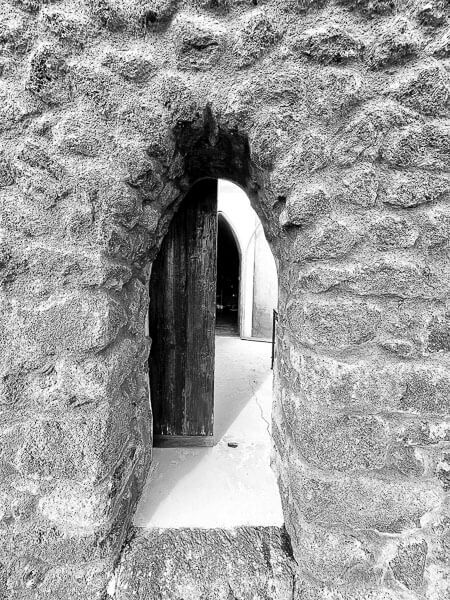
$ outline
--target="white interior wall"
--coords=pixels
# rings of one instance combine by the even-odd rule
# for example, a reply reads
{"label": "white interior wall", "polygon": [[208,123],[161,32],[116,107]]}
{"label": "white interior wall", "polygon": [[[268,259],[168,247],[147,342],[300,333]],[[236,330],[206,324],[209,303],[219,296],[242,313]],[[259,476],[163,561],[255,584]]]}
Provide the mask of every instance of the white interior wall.
{"label": "white interior wall", "polygon": [[261,224],[244,191],[238,186],[228,181],[219,180],[218,189],[218,211],[222,213],[230,225],[237,240],[241,256],[240,293],[239,304],[240,334],[241,338],[267,338],[268,324],[261,325],[261,318],[264,322],[267,314],[271,320],[272,311],[277,305],[277,273],[274,259],[263,233]]}

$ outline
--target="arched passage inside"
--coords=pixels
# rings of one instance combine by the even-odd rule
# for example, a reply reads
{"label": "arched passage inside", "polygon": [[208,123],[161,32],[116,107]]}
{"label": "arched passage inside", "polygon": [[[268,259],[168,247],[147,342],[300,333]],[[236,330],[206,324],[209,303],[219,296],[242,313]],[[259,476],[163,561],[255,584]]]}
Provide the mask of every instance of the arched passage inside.
{"label": "arched passage inside", "polygon": [[240,250],[232,228],[223,212],[218,212],[217,229],[217,276],[216,299],[216,332],[220,332],[225,335],[239,335],[239,320],[240,302],[239,302],[241,279],[241,259]]}
{"label": "arched passage inside", "polygon": [[[242,188],[230,181],[221,179],[218,184],[218,205],[219,223],[218,256],[220,260],[220,226],[221,220],[226,222],[232,234],[239,253],[239,277],[238,310],[236,315],[238,319],[237,329],[239,336],[243,339],[270,341],[272,336],[273,326],[273,310],[278,306],[278,280],[276,264],[271,250],[266,238],[261,221],[253,208],[247,195]],[[228,254],[223,258],[225,265],[229,259]],[[218,264],[218,278],[220,273],[220,264]]]}
{"label": "arched passage inside", "polygon": [[[188,193],[175,214],[154,264],[150,284],[149,332],[152,339],[152,350],[149,361],[151,397],[154,421],[154,465],[136,515],[136,525],[143,527],[231,527],[245,525],[281,525],[283,520],[278,488],[270,466],[271,438],[270,428],[272,397],[271,344],[239,338],[240,303],[248,294],[252,303],[255,296],[255,233],[261,226],[243,190],[227,182],[237,191],[235,216],[241,212],[241,227],[234,229],[220,202],[220,184],[215,178],[198,181]],[[250,216],[249,232],[242,225]],[[238,206],[243,195],[246,202],[245,207]],[[252,269],[248,268],[249,255],[252,259]]]}

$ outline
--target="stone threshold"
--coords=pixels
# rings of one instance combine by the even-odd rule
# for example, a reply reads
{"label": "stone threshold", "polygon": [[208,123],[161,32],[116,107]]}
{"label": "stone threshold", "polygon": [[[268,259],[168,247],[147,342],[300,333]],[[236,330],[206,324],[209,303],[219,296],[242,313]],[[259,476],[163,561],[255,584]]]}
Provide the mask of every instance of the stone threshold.
{"label": "stone threshold", "polygon": [[239,527],[231,529],[201,529],[197,528],[181,529],[157,529],[135,528],[123,552],[114,583],[110,592],[114,600],[292,600],[294,592],[294,577],[295,569],[289,537],[283,527],[270,526],[266,527]]}

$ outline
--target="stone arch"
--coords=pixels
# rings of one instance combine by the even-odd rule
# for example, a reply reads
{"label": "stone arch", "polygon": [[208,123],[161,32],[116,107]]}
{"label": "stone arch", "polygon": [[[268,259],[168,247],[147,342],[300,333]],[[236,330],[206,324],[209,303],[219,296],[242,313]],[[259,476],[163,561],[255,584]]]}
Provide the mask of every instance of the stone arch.
{"label": "stone arch", "polygon": [[447,38],[448,8],[439,0],[426,4],[376,0],[227,2],[118,1],[54,3],[4,0],[0,97],[0,160],[2,309],[2,459],[5,542],[0,549],[0,588],[19,597],[101,598],[130,528],[129,521],[149,461],[148,392],[143,370],[149,345],[143,336],[149,266],[176,206],[196,176],[230,177],[245,188],[262,222],[279,264],[281,314],[274,423],[275,457],[287,523],[299,569],[298,593],[307,597],[394,598],[421,593],[440,600],[448,597],[447,520],[443,507],[448,491],[448,295],[449,179]]}
{"label": "stone arch", "polygon": [[238,315],[237,322],[240,331],[240,323],[242,315],[242,300],[243,296],[242,291],[243,259],[243,256],[241,244],[234,227],[227,215],[222,212],[218,211],[218,251],[219,253],[220,237],[220,228],[223,227],[231,234],[237,253],[238,261],[238,279],[239,283],[238,296]]}
{"label": "stone arch", "polygon": [[[239,330],[241,338],[250,338],[254,337],[268,340],[271,336],[273,309],[277,308],[278,277],[275,259],[265,237],[260,220],[251,206],[248,198],[244,191],[233,183],[222,179],[219,183],[219,212],[229,223],[240,252],[240,273]],[[246,201],[244,205],[240,204],[237,197],[244,193]]]}
{"label": "stone arch", "polygon": [[242,246],[232,222],[231,221],[224,212],[219,215],[222,220],[223,220],[224,226],[228,228],[231,233],[239,255],[241,261],[242,257]]}

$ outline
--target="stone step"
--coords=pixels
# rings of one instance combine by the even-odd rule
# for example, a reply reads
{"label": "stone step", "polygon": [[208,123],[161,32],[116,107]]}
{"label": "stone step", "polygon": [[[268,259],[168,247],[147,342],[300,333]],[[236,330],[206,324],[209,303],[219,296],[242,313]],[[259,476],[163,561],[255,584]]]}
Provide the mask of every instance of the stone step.
{"label": "stone step", "polygon": [[279,527],[239,527],[234,529],[149,529],[137,528],[124,551],[117,571],[114,600],[292,600],[294,587],[294,565],[289,539],[284,529]]}

